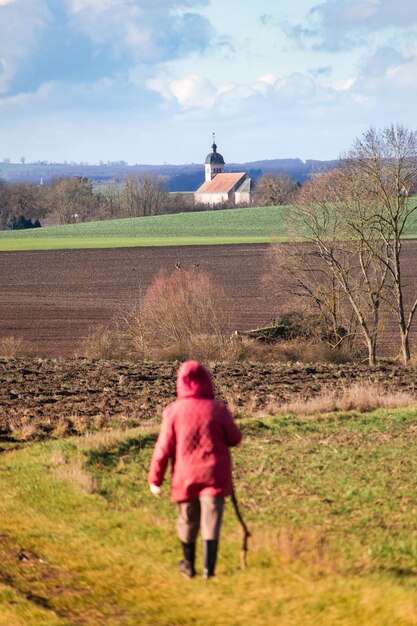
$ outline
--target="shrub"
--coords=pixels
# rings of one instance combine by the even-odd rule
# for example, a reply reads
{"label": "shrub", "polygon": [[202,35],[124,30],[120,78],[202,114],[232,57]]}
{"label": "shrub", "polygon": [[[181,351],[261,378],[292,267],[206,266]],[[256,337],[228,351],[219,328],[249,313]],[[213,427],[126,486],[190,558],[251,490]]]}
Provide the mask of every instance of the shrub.
{"label": "shrub", "polygon": [[171,273],[161,270],[153,283],[145,293],[142,299],[125,318],[128,336],[135,352],[145,357],[149,356],[159,358],[198,358],[202,359],[219,358],[221,350],[225,342],[225,329],[227,325],[227,310],[225,293],[212,280],[211,276],[207,273],[196,270],[177,270]]}
{"label": "shrub", "polygon": [[244,336],[238,335],[234,335],[224,346],[222,352],[222,360],[227,361],[279,362],[282,363],[299,362],[306,363],[332,363],[336,364],[345,363],[354,360],[354,356],[337,349],[332,348],[323,342],[315,341],[307,341],[299,339],[283,340],[274,343],[260,342],[259,340]]}
{"label": "shrub", "polygon": [[12,358],[23,357],[28,355],[29,351],[28,347],[26,343],[22,338],[18,337],[11,336],[7,336],[0,339],[0,358]]}
{"label": "shrub", "polygon": [[109,326],[100,325],[94,329],[91,333],[84,341],[83,352],[85,357],[99,359],[114,359],[126,357],[129,351],[125,341],[124,341],[118,328]]}
{"label": "shrub", "polygon": [[290,341],[300,339],[306,340],[314,344],[325,343],[329,349],[334,348],[337,353],[338,344],[342,345],[340,339],[346,336],[347,332],[346,329],[340,326],[336,329],[337,337],[335,332],[331,332],[328,326],[321,318],[316,315],[308,314],[296,311],[291,311],[280,315],[268,326],[262,327],[239,333],[240,335],[252,338],[264,343],[273,343]]}

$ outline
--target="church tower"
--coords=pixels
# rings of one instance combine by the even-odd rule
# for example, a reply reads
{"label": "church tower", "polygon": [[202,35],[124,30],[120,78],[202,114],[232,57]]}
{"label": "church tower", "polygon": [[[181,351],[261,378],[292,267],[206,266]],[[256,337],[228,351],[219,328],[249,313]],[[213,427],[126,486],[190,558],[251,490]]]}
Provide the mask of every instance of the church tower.
{"label": "church tower", "polygon": [[212,152],[207,155],[205,162],[205,182],[211,181],[217,174],[224,172],[225,163],[222,155],[217,152],[217,146],[215,142],[215,133],[213,133],[213,137]]}

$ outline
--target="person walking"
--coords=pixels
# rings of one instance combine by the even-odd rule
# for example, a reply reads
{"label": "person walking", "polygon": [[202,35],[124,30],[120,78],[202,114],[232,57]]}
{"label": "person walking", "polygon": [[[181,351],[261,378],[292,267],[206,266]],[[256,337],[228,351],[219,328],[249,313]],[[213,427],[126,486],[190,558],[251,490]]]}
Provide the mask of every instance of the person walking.
{"label": "person walking", "polygon": [[203,576],[207,579],[214,576],[218,550],[218,545],[225,498],[233,493],[230,448],[239,444],[242,436],[225,403],[216,399],[211,377],[207,369],[199,361],[186,361],[179,368],[177,378],[177,399],[164,409],[161,430],[153,454],[148,477],[151,492],[158,497],[161,493],[161,488],[168,463],[172,464],[171,491],[171,500],[177,503],[178,513],[177,531],[182,545],[183,557],[179,564],[180,572],[190,578],[195,576],[196,541],[200,528],[203,544]]}

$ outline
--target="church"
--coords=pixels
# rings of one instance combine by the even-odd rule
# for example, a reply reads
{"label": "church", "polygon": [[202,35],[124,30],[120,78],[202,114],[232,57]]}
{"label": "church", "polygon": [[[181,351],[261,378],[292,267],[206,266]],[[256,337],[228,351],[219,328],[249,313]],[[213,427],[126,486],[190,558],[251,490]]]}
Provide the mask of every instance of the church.
{"label": "church", "polygon": [[223,156],[218,152],[213,133],[213,137],[212,152],[207,155],[205,162],[205,181],[194,194],[195,203],[206,204],[212,206],[218,204],[232,204],[236,205],[247,204],[249,205],[251,200],[251,180],[245,172],[229,173],[224,173],[225,162]]}

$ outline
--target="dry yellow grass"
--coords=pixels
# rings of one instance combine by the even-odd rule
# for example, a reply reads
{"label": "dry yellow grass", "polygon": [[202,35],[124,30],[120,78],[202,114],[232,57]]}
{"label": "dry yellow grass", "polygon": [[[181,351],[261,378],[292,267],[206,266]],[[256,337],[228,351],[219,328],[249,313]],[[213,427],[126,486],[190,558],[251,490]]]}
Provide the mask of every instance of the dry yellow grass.
{"label": "dry yellow grass", "polygon": [[57,456],[53,458],[51,463],[52,469],[52,473],[55,479],[59,480],[63,480],[72,484],[79,488],[85,493],[92,494],[96,489],[96,481],[85,469],[83,459],[78,457],[69,460],[63,455],[59,457]]}
{"label": "dry yellow grass", "polygon": [[13,358],[26,356],[30,352],[26,343],[22,338],[13,336],[8,336],[0,338],[0,358]]}
{"label": "dry yellow grass", "polygon": [[355,411],[366,412],[380,408],[385,409],[411,407],[417,405],[417,398],[409,393],[399,391],[391,392],[386,390],[381,385],[356,383],[340,390],[327,391],[315,397],[306,399],[302,398],[283,403],[271,403],[266,407],[265,412],[271,415],[276,414],[314,415],[320,413],[328,413],[334,411]]}
{"label": "dry yellow grass", "polygon": [[[126,430],[119,428],[113,428],[115,429],[88,433],[76,440],[76,444],[79,449],[92,449],[102,451],[113,447],[122,441],[126,440]],[[129,429],[129,438],[131,438],[143,431],[143,426],[139,429]]]}
{"label": "dry yellow grass", "polygon": [[21,420],[10,419],[8,423],[10,431],[12,432],[15,439],[21,441],[28,441],[32,439],[36,434],[37,430],[37,425],[36,420],[31,419],[27,414]]}

